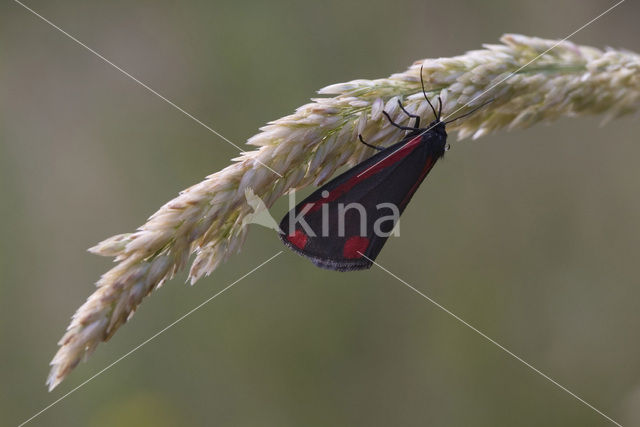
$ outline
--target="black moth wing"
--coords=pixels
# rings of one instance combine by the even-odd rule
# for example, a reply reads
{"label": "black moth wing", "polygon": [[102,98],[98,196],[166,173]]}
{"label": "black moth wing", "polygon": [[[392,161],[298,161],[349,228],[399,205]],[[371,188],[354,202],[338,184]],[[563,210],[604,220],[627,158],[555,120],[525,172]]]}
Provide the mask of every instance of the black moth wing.
{"label": "black moth wing", "polygon": [[283,218],[280,224],[281,239],[289,248],[308,258],[319,267],[341,271],[359,270],[370,268],[388,238],[401,214],[420,184],[438,159],[443,156],[447,133],[433,130],[420,134],[413,132],[401,141],[381,151],[325,184],[301,202]]}

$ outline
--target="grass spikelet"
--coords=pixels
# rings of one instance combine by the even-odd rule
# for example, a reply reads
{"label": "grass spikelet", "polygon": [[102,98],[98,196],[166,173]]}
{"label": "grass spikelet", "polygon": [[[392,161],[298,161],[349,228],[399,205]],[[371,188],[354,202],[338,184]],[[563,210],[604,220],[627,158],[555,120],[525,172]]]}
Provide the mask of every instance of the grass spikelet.
{"label": "grass spikelet", "polygon": [[[208,274],[240,248],[247,232],[243,219],[252,212],[245,199],[245,191],[250,188],[269,206],[290,190],[325,182],[342,166],[356,164],[373,153],[357,141],[358,132],[371,144],[388,145],[399,139],[402,133],[388,124],[382,113],[383,109],[398,122],[407,122],[397,107],[397,100],[401,100],[408,110],[421,116],[424,124],[432,121],[432,113],[422,95],[419,74],[421,65],[429,97],[442,96],[444,116],[464,114],[491,97],[496,100],[467,119],[451,123],[448,129],[457,131],[459,138],[483,136],[502,129],[519,129],[569,116],[603,115],[605,121],[639,110],[640,104],[640,56],[631,52],[611,49],[603,50],[563,42],[523,69],[517,70],[554,45],[556,41],[510,34],[501,38],[502,44],[492,44],[460,56],[416,61],[407,71],[379,80],[357,80],[325,87],[318,92],[325,96],[298,108],[294,114],[271,122],[247,141],[257,150],[243,153],[229,166],[184,191],[157,211],[136,232],[110,237],[89,250],[96,254],[114,258],[118,264],[99,278],[96,290],[77,311],[60,342],[47,383],[52,390],[82,359],[86,359],[100,342],[108,339],[128,320],[145,297],[186,266],[190,255],[196,254],[189,275],[191,283]],[[486,93],[488,89],[513,72],[513,76]]]}

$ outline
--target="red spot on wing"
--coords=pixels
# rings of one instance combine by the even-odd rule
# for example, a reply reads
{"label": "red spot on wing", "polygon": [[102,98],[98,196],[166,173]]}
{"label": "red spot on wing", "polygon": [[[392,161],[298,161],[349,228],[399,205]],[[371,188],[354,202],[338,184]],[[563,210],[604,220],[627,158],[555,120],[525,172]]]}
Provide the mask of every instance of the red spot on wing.
{"label": "red spot on wing", "polygon": [[315,212],[321,208],[322,204],[333,201],[351,189],[357,184],[409,155],[420,143],[422,139],[422,136],[416,136],[404,145],[374,165],[370,167],[364,172],[354,176],[328,193],[330,194],[325,198],[316,202],[306,204],[305,206],[311,205],[311,209],[307,213]]}
{"label": "red spot on wing", "polygon": [[287,236],[287,240],[292,244],[300,249],[303,249],[306,245],[308,240],[308,236],[301,230],[297,229],[293,235],[289,235]]}
{"label": "red spot on wing", "polygon": [[369,244],[369,239],[365,237],[357,236],[351,236],[345,243],[343,250],[343,257],[348,259],[361,258]]}

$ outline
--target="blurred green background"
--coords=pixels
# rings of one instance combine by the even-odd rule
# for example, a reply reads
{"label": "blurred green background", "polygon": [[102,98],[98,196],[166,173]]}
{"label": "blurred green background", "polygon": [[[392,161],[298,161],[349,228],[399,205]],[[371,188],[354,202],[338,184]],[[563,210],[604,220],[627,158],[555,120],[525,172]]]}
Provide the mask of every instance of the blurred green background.
{"label": "blurred green background", "polygon": [[[259,426],[393,425],[482,426],[606,426],[608,421],[377,268],[366,272],[343,274],[321,270],[288,251],[31,422],[35,426],[174,426],[178,425]],[[86,252],[86,248],[111,235],[132,230],[180,190],[227,165],[235,149],[10,0],[0,8],[0,425],[17,425],[284,247],[272,231],[254,226],[242,252],[192,288],[184,284],[184,272],[149,298],[131,321],[51,394],[44,386],[50,360],[71,315],[93,290],[93,282],[113,264]],[[435,168],[403,217],[402,237],[390,241],[377,261],[624,425],[640,425],[640,326],[638,262],[640,207],[638,121],[629,117],[599,128],[598,119],[582,118],[454,144],[444,161]],[[459,55],[509,31],[549,38],[564,37],[614,3],[601,1],[424,1],[114,2],[30,0],[29,6],[240,145],[266,122],[290,113],[325,85],[360,78],[377,78],[401,71],[418,58]],[[574,42],[640,50],[637,22],[639,4],[629,1],[573,37]],[[283,200],[272,209],[277,219],[287,210]]]}

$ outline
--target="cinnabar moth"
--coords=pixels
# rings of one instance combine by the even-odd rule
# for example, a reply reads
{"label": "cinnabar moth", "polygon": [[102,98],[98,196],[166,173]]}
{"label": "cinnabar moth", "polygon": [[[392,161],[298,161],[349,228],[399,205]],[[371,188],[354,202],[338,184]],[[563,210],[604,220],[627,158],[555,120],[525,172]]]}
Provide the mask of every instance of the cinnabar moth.
{"label": "cinnabar moth", "polygon": [[420,117],[407,112],[399,100],[398,103],[403,112],[415,120],[414,126],[402,126],[394,122],[386,111],[382,112],[393,126],[409,132],[402,140],[386,148],[370,145],[359,135],[360,142],[379,152],[338,176],[315,191],[284,216],[280,224],[280,237],[284,244],[296,252],[308,258],[319,267],[340,271],[368,269],[381,251],[400,216],[423,180],[446,150],[446,124],[472,113],[477,109],[455,119],[446,122],[440,121],[442,104],[439,96],[439,108],[437,112],[426,95],[421,68],[421,80],[423,93],[436,118],[425,128],[420,128]]}

